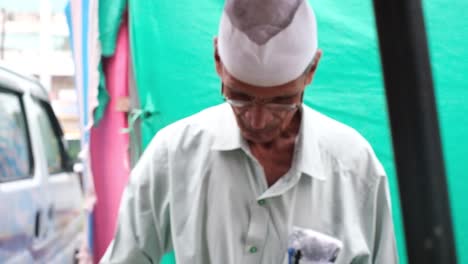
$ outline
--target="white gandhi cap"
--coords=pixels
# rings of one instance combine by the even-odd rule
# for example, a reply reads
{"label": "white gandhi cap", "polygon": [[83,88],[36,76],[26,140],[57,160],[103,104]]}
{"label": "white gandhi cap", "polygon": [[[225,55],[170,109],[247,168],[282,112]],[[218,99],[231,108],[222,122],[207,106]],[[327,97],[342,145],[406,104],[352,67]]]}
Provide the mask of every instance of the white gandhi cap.
{"label": "white gandhi cap", "polygon": [[317,27],[315,15],[307,0],[226,0],[225,6],[220,23],[218,39],[218,50],[222,62],[230,74],[240,81],[253,85],[264,87],[281,85],[297,79],[305,70],[312,60],[317,50]]}

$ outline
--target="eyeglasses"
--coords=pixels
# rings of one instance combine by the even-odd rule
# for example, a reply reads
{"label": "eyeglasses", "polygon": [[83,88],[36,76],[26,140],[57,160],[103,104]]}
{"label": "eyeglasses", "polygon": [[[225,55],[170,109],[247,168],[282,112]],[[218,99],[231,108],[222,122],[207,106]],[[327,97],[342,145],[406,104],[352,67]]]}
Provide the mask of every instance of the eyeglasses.
{"label": "eyeglasses", "polygon": [[[301,105],[300,103],[278,102],[272,102],[271,99],[261,99],[255,98],[247,100],[245,99],[237,99],[231,98],[235,96],[226,96],[226,89],[224,93],[223,93],[225,101],[233,107],[241,111],[245,111],[254,106],[255,105],[262,105],[266,109],[272,112],[279,113],[290,112],[299,109]],[[301,93],[283,98],[275,99],[278,100],[283,100],[290,101],[298,96]]]}
{"label": "eyeglasses", "polygon": [[247,101],[245,100],[235,100],[225,97],[225,101],[232,106],[240,110],[247,110],[252,107],[256,104],[261,105],[265,108],[273,112],[289,112],[298,109],[301,105],[296,103],[292,104],[270,103],[260,102],[256,100]]}

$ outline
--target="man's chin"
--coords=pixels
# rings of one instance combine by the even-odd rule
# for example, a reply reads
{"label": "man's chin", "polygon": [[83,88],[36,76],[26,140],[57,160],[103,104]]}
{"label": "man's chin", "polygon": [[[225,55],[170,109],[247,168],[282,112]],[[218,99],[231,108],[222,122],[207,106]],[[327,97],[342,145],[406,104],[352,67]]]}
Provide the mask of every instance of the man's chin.
{"label": "man's chin", "polygon": [[268,143],[272,141],[277,137],[276,133],[271,133],[259,132],[259,133],[248,131],[244,131],[246,132],[242,132],[243,137],[248,141],[255,143],[263,144]]}

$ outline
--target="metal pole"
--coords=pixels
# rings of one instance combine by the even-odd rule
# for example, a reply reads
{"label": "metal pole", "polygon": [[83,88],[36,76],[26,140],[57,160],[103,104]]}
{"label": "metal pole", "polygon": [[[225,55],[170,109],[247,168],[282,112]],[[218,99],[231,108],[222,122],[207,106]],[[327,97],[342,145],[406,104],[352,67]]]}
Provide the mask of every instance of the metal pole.
{"label": "metal pole", "polygon": [[456,251],[454,241],[443,158],[434,96],[432,76],[428,51],[426,34],[420,0],[373,0],[378,31],[380,48],[393,141],[393,146],[396,164],[403,213],[406,242],[409,263],[419,264],[442,263],[447,264],[456,263]]}

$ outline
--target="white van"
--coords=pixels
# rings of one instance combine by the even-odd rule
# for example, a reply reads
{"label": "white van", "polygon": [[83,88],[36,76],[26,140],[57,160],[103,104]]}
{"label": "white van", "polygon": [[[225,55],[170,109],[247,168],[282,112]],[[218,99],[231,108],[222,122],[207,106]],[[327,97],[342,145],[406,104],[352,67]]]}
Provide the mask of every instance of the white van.
{"label": "white van", "polygon": [[67,153],[62,131],[50,105],[47,94],[41,85],[36,81],[25,77],[4,68],[0,67],[0,263],[75,263],[74,255],[84,238],[85,213],[82,207],[84,198],[79,176],[72,171],[73,165]]}

